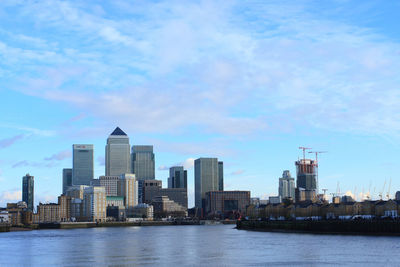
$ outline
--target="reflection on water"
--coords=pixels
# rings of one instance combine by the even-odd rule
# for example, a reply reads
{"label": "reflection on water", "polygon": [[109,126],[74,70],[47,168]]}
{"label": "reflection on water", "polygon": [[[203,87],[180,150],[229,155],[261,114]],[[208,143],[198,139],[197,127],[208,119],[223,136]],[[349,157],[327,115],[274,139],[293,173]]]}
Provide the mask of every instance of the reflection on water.
{"label": "reflection on water", "polygon": [[294,234],[241,231],[233,229],[234,225],[214,225],[210,226],[168,226],[100,228],[65,230],[46,230],[23,232],[0,233],[0,266],[42,266],[46,265],[81,266],[116,265],[120,266],[145,265],[171,265],[178,266],[185,265],[226,266],[239,265],[243,266],[254,265],[301,265],[305,266],[316,265],[400,265],[400,260],[397,255],[400,251],[400,237],[382,237]]}

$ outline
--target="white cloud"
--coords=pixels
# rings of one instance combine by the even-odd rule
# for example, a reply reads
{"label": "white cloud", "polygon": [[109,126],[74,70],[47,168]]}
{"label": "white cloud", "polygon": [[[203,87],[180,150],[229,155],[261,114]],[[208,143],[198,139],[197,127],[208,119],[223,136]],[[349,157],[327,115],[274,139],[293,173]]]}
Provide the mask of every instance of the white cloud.
{"label": "white cloud", "polygon": [[169,167],[164,165],[162,165],[158,167],[158,170],[162,171],[169,170]]}
{"label": "white cloud", "polygon": [[22,200],[22,191],[20,190],[12,190],[8,191],[2,191],[0,194],[0,205],[5,205],[8,203],[20,201]]}
{"label": "white cloud", "polygon": [[[106,124],[128,125],[129,131],[152,132],[186,132],[194,128],[203,133],[246,136],[257,133],[308,128],[396,136],[400,133],[400,108],[397,104],[400,100],[398,70],[400,66],[399,44],[368,29],[325,18],[308,12],[312,5],[306,2],[288,3],[280,1],[243,5],[239,2],[211,1],[183,4],[172,2],[145,3],[141,6],[127,3],[113,4],[124,14],[131,14],[125,19],[112,18],[98,8],[94,11],[83,3],[53,1],[31,3],[24,6],[21,12],[35,23],[47,29],[57,29],[86,44],[79,50],[69,48],[69,42],[50,39],[43,42],[58,41],[59,46],[67,46],[66,53],[56,49],[40,50],[14,47],[5,40],[0,44],[0,50],[12,64],[39,62],[48,66],[42,74],[24,77],[25,83],[15,89],[30,95],[68,104]],[[99,110],[98,103],[108,103]]]}

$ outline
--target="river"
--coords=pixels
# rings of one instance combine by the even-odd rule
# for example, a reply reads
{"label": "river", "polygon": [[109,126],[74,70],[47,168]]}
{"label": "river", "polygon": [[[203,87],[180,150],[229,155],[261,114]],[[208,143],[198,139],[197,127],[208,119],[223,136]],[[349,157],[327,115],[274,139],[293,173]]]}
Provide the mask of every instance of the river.
{"label": "river", "polygon": [[194,226],[160,226],[138,227],[120,227],[62,230],[46,230],[0,233],[0,266],[164,266],[292,266],[296,265],[309,266],[329,265],[333,266],[344,265],[353,266],[357,265],[368,266],[400,266],[400,237],[351,236],[256,232],[234,229],[234,225],[198,225]]}

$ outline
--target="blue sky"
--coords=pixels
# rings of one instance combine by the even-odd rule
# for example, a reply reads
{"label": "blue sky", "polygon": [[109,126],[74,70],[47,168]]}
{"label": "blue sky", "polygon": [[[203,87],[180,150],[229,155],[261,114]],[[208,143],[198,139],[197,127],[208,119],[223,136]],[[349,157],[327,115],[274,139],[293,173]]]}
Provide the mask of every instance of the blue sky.
{"label": "blue sky", "polygon": [[225,163],[225,189],[251,190],[253,196],[264,197],[277,194],[278,179],[286,168],[295,175],[294,161],[301,155],[299,145],[329,152],[320,156],[320,188],[327,188],[329,193],[335,192],[339,182],[341,191],[359,195],[368,191],[376,198],[386,181],[386,192],[391,178],[391,194],[400,189],[400,181],[398,177],[400,146],[400,32],[399,23],[400,3],[396,1],[212,1],[109,1],[12,1],[2,0],[0,5],[0,205],[21,199],[21,177],[28,172],[35,177],[35,201],[54,201],[61,192],[62,169],[72,165],[71,148],[73,143],[86,143],[95,145],[95,176],[104,174],[104,150],[106,139],[115,127],[119,126],[129,135],[131,144],[153,144],[156,155],[156,175],[166,186],[169,165],[184,164],[189,170],[189,186],[190,206],[193,202],[193,159],[200,157],[217,157]]}

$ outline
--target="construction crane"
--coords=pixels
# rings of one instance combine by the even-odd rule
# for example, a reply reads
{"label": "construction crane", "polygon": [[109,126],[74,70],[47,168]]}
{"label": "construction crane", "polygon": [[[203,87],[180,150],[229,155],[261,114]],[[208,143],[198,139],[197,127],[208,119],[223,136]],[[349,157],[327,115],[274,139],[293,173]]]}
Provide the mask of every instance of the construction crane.
{"label": "construction crane", "polygon": [[390,178],[388,190],[386,196],[388,201],[390,199],[390,195],[391,185],[391,178]]}
{"label": "construction crane", "polygon": [[305,160],[305,150],[311,149],[313,148],[304,147],[300,147],[298,148],[303,150],[303,160]]}
{"label": "construction crane", "polygon": [[384,182],[383,188],[379,195],[380,199],[381,201],[382,199],[385,188],[386,184],[386,178]]}
{"label": "construction crane", "polygon": [[325,153],[327,153],[327,151],[310,151],[307,153],[311,153],[315,154],[315,158],[316,174],[317,192],[318,195],[319,192],[319,181],[318,177],[319,179],[318,172],[318,154]]}

